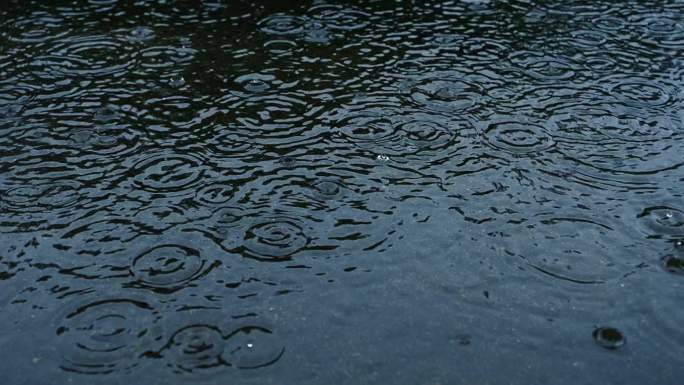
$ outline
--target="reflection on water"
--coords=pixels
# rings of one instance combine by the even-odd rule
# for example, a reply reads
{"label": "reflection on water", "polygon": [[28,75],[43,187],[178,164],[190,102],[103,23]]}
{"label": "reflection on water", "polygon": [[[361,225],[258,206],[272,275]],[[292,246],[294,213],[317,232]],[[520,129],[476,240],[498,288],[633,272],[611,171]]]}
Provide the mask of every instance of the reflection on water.
{"label": "reflection on water", "polygon": [[302,2],[295,4],[273,2],[149,0],[131,2],[91,0],[45,2],[9,0],[0,7],[0,341],[4,384],[168,383],[325,384],[579,383],[678,384],[684,374],[681,364],[684,274],[684,160],[684,7],[680,1],[545,1],[507,0]]}

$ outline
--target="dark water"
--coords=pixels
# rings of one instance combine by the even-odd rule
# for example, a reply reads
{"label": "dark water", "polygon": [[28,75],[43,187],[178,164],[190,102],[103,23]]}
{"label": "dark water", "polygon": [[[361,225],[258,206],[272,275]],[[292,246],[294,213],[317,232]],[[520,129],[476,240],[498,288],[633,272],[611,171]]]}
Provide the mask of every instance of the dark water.
{"label": "dark water", "polygon": [[684,377],[684,111],[684,1],[365,1],[337,3],[149,0],[3,1],[0,7],[0,381],[4,384],[542,384],[681,384]]}

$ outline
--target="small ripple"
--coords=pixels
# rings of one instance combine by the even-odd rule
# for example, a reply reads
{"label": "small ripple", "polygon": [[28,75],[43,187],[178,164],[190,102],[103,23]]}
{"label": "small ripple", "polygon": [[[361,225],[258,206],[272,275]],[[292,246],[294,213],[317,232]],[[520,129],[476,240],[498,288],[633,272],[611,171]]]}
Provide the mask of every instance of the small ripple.
{"label": "small ripple", "polygon": [[298,81],[297,79],[292,78],[292,74],[288,74],[281,72],[275,74],[269,73],[252,73],[239,76],[233,80],[238,89],[235,91],[237,96],[248,97],[252,95],[269,94],[286,90],[295,87]]}
{"label": "small ripple", "polygon": [[167,344],[160,353],[166,360],[175,373],[194,373],[228,365],[222,358],[226,345],[225,341],[220,329],[216,326],[199,324],[182,327],[174,333]]}
{"label": "small ripple", "polygon": [[261,261],[281,261],[292,260],[296,255],[307,247],[311,241],[310,229],[301,221],[297,219],[288,217],[262,218],[245,230],[243,238],[243,243],[241,248],[244,256]]}
{"label": "small ripple", "polygon": [[307,20],[305,17],[290,15],[282,13],[278,13],[261,20],[258,24],[261,31],[268,34],[285,36],[298,34],[303,32]]}
{"label": "small ripple", "polygon": [[428,109],[443,112],[466,112],[479,106],[485,95],[485,91],[481,85],[470,81],[466,76],[461,76],[450,74],[439,75],[439,73],[422,79],[406,82],[400,85],[400,91],[412,101],[418,105]]}
{"label": "small ripple", "polygon": [[285,347],[282,342],[273,331],[265,327],[249,325],[250,326],[244,326],[232,332],[228,337],[228,345],[226,351],[225,357],[227,361],[238,369],[258,369],[273,365],[282,357],[285,351]]}
{"label": "small ripple", "polygon": [[152,28],[144,26],[139,26],[130,29],[127,36],[131,41],[135,42],[140,43],[152,40],[156,37],[154,30]]}
{"label": "small ripple", "polygon": [[196,50],[185,46],[175,46],[170,45],[166,46],[155,46],[143,49],[137,55],[137,59],[141,68],[150,71],[157,71],[161,69],[167,69],[176,67],[182,65],[188,64],[194,60],[196,54]]}
{"label": "small ripple", "polygon": [[86,36],[62,40],[57,44],[53,46],[49,55],[37,58],[34,64],[41,67],[49,67],[53,74],[57,73],[69,77],[113,77],[121,75],[130,69],[134,64],[127,46],[120,41],[107,36]]}
{"label": "small ripple", "polygon": [[571,38],[570,42],[575,45],[585,46],[592,47],[598,47],[604,44],[608,41],[608,37],[600,31],[590,30],[579,30],[571,33]]}
{"label": "small ripple", "polygon": [[609,32],[616,32],[621,30],[625,28],[627,24],[626,21],[621,18],[614,17],[610,16],[600,16],[592,19],[592,24],[599,30]]}
{"label": "small ripple", "polygon": [[82,197],[77,184],[68,182],[59,182],[47,185],[40,185],[22,186],[10,188],[1,193],[0,199],[4,204],[6,210],[17,212],[36,212],[53,209],[70,207],[76,204]]}
{"label": "small ripple", "polygon": [[137,161],[131,168],[131,173],[135,187],[149,192],[158,193],[167,193],[187,191],[198,184],[202,179],[205,173],[204,161],[196,156],[180,154],[160,153],[152,155],[145,155],[143,159]]}
{"label": "small ripple", "polygon": [[178,290],[188,285],[188,283],[200,277],[205,267],[205,263],[198,250],[186,246],[171,244],[155,246],[136,257],[133,261],[130,269],[132,274],[137,278],[137,282],[140,287],[155,289],[174,290]]}
{"label": "small ripple", "polygon": [[199,203],[208,206],[222,206],[229,202],[234,196],[237,190],[236,182],[232,183],[227,182],[221,183],[219,182],[206,185],[200,188],[195,195],[195,200]]}
{"label": "small ripple", "polygon": [[671,92],[664,85],[652,80],[635,76],[627,77],[614,77],[605,82],[611,86],[608,91],[613,97],[629,106],[638,107],[659,107],[669,104],[672,100]]}
{"label": "small ripple", "polygon": [[320,21],[328,28],[333,30],[350,31],[356,31],[364,28],[369,25],[371,15],[365,12],[347,6],[329,5],[325,4],[311,7],[309,11],[313,18]]}
{"label": "small ripple", "polygon": [[41,12],[35,12],[25,18],[18,18],[9,27],[10,31],[8,39],[11,42],[23,44],[38,44],[60,39],[69,34],[70,31],[64,29],[65,20],[61,17]]}
{"label": "small ripple", "polygon": [[142,364],[142,355],[154,338],[149,328],[158,320],[159,316],[149,304],[143,301],[124,298],[105,298],[90,302],[72,306],[66,315],[60,317],[56,331],[59,347],[63,355],[60,367],[65,371],[87,374],[108,374],[118,372],[130,372]]}
{"label": "small ripple", "polygon": [[326,179],[322,179],[311,183],[310,188],[312,191],[312,195],[314,199],[321,201],[339,200],[343,198],[346,194],[347,189],[342,182],[338,180]]}
{"label": "small ripple", "polygon": [[664,206],[653,206],[645,208],[637,217],[643,222],[649,232],[649,237],[656,237],[660,238],[664,236],[667,237],[684,236],[684,211],[668,206],[662,205]]}
{"label": "small ripple", "polygon": [[568,80],[574,77],[576,73],[576,66],[569,61],[564,59],[545,55],[543,53],[531,51],[519,51],[510,55],[509,58],[513,65],[523,70],[529,76],[538,80],[547,81]]}
{"label": "small ripple", "polygon": [[555,146],[555,141],[546,131],[542,126],[528,122],[521,122],[517,120],[506,121],[505,119],[501,119],[490,122],[488,126],[484,131],[484,136],[487,143],[496,149],[504,151],[512,154],[525,155],[543,152],[548,150]]}

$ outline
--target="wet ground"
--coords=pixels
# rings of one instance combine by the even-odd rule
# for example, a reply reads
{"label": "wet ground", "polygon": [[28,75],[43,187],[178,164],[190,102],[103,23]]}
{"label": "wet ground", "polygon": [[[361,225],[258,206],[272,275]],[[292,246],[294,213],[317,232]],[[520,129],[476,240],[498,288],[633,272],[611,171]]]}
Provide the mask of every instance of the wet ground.
{"label": "wet ground", "polygon": [[0,8],[0,371],[3,384],[144,384],[680,384],[684,375],[684,199],[684,4],[680,1],[433,1],[277,2],[146,0],[142,1],[4,1]]}

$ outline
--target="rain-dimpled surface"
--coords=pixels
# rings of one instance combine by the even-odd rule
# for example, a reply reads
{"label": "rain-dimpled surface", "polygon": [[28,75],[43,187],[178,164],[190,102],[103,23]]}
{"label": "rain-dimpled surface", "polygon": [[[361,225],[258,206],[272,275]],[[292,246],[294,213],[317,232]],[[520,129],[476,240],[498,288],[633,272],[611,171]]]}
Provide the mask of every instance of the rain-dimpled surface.
{"label": "rain-dimpled surface", "polygon": [[651,1],[510,0],[281,2],[147,0],[129,1],[95,0],[43,1],[3,0],[0,11],[0,383],[10,385],[63,384],[644,384],[681,385],[684,327],[684,4],[677,0]]}

